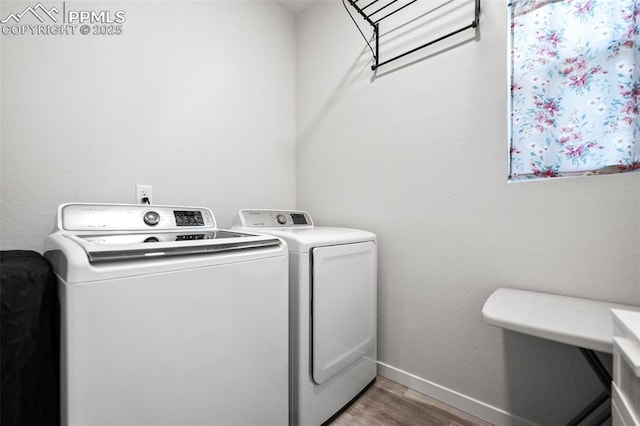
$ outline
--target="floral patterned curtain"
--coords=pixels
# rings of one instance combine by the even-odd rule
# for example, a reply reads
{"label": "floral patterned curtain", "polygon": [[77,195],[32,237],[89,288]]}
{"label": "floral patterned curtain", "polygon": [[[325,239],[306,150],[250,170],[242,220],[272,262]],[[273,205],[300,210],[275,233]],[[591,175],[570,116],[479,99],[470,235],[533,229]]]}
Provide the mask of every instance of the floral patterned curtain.
{"label": "floral patterned curtain", "polygon": [[516,0],[510,4],[511,30],[511,67],[510,180],[610,173],[640,170],[640,122],[638,108],[640,97],[640,0]]}

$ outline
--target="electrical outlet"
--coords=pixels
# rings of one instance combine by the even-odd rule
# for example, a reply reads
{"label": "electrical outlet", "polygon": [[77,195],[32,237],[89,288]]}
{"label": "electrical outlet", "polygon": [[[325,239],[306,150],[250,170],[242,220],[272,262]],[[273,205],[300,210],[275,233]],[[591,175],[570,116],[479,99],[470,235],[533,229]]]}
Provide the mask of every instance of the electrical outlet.
{"label": "electrical outlet", "polygon": [[136,204],[152,204],[152,185],[148,185],[136,184]]}

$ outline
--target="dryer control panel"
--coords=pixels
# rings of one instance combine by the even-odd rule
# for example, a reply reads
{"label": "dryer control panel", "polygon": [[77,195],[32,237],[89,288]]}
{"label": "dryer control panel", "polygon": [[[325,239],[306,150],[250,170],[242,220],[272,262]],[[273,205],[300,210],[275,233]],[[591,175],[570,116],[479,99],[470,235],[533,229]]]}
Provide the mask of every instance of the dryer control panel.
{"label": "dryer control panel", "polygon": [[272,228],[293,227],[313,227],[313,222],[309,214],[304,211],[290,210],[240,210],[239,215],[242,227]]}

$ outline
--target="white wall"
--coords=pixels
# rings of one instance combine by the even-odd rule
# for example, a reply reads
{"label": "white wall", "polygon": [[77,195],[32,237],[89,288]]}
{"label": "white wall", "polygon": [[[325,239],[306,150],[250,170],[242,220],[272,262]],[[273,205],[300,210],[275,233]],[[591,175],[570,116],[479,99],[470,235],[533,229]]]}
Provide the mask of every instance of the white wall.
{"label": "white wall", "polygon": [[[460,393],[467,409],[499,423],[529,421],[545,424],[562,424],[599,393],[599,385],[575,348],[503,331],[482,322],[481,306],[495,288],[506,286],[640,305],[640,174],[507,184],[507,13],[505,0],[483,0],[479,40],[472,30],[374,72],[370,70],[371,54],[339,1],[318,2],[297,18],[297,207],[310,211],[319,224],[357,227],[373,231],[379,236],[379,358],[395,378],[439,392],[455,404]],[[474,2],[422,0],[425,9],[414,9],[419,14],[444,3],[450,12],[440,15],[445,7],[423,16],[434,36],[472,22]],[[381,38],[383,58],[429,40],[420,30],[402,27]]]}
{"label": "white wall", "polygon": [[[221,226],[230,226],[233,215],[242,207],[293,207],[295,199],[295,40],[293,16],[274,3],[266,1],[158,2],[97,2],[75,1],[66,4],[76,10],[125,10],[124,34],[117,36],[11,36],[1,35],[1,249],[41,249],[45,236],[51,231],[57,205],[68,201],[134,203],[135,183],[152,184],[154,204],[203,205],[212,209]],[[33,2],[3,2],[0,11],[2,18],[12,12],[19,12]]]}

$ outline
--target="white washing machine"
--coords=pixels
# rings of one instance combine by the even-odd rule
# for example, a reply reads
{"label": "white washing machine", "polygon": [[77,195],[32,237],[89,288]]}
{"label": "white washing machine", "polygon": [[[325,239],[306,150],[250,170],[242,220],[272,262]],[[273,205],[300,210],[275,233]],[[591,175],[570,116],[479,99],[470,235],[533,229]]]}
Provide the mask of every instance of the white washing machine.
{"label": "white washing machine", "polygon": [[52,263],[57,274],[62,313],[61,391],[62,425],[282,425],[288,423],[288,256],[286,244],[278,238],[218,229],[213,214],[207,208],[106,204],[68,204],[58,207],[56,229],[45,241],[45,255]]}
{"label": "white washing machine", "polygon": [[352,229],[315,226],[309,214],[303,211],[263,210],[240,210],[232,228],[278,236],[286,241],[289,249],[290,323],[290,389],[291,401],[290,424],[318,426],[330,419],[371,383],[375,380],[377,369],[377,324],[377,247],[376,236],[370,232]]}

